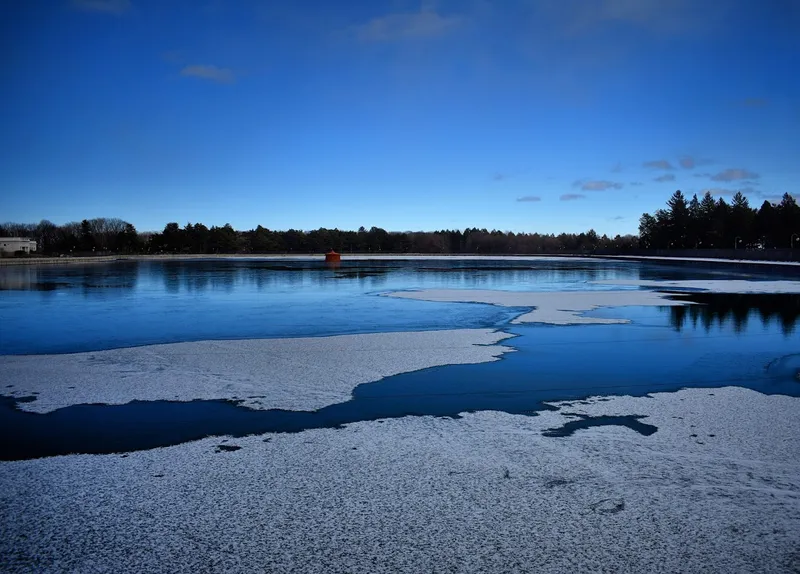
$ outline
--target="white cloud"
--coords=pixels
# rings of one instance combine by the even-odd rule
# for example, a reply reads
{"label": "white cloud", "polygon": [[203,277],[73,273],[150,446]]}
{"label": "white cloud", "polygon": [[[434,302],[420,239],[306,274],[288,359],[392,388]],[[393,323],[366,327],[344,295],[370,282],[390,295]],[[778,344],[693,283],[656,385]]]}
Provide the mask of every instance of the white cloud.
{"label": "white cloud", "polygon": [[220,83],[231,83],[236,80],[236,76],[232,70],[225,68],[221,68],[211,65],[190,65],[183,68],[180,73],[184,76],[195,77]]}
{"label": "white cloud", "polygon": [[711,193],[712,195],[719,196],[731,197],[739,192],[750,198],[755,197],[767,198],[776,196],[763,192],[761,192],[749,186],[745,186],[737,189],[719,188],[719,187],[703,189],[701,195],[707,192]]}
{"label": "white cloud", "polygon": [[667,160],[655,160],[647,161],[643,163],[643,167],[651,169],[673,170],[674,166]]}
{"label": "white cloud", "polygon": [[717,16],[728,9],[724,4],[715,2],[699,3],[692,0],[562,0],[553,3],[563,13],[568,13],[568,31],[574,34],[590,33],[601,27],[608,27],[620,24],[653,32],[671,34],[681,34],[708,30],[718,20]]}
{"label": "white cloud", "polygon": [[570,201],[584,199],[587,197],[585,195],[581,194],[569,193],[571,194],[564,194],[559,197],[560,201]]}
{"label": "white cloud", "polygon": [[709,193],[714,196],[731,196],[735,194],[735,191],[729,189],[721,188],[707,188],[702,190],[700,195],[704,195],[705,193]]}
{"label": "white cloud", "polygon": [[620,189],[624,186],[622,183],[603,180],[578,180],[573,185],[577,187],[578,185],[582,190],[589,191],[604,191],[610,189]]}
{"label": "white cloud", "polygon": [[675,175],[671,174],[664,174],[653,179],[657,182],[661,182],[674,181],[675,179]]}
{"label": "white cloud", "polygon": [[541,197],[537,196],[530,195],[526,196],[523,196],[516,199],[517,202],[539,202],[541,201]]}
{"label": "white cloud", "polygon": [[780,204],[782,201],[782,196],[780,195],[773,194],[771,195],[763,195],[759,196],[764,200],[767,201],[772,204]]}
{"label": "white cloud", "polygon": [[715,181],[730,181],[741,180],[758,179],[759,175],[745,169],[735,168],[730,168],[711,176],[711,179]]}
{"label": "white cloud", "polygon": [[416,38],[440,36],[459,26],[463,20],[457,16],[443,16],[432,10],[424,9],[419,12],[411,13],[396,13],[373,19],[366,23],[353,28],[356,38],[366,42],[386,42],[399,40],[407,38]]}

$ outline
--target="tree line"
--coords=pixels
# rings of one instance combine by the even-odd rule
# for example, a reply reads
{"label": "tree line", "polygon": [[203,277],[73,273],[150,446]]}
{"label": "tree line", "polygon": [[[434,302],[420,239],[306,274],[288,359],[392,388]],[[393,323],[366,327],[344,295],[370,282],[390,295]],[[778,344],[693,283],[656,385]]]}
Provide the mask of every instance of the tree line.
{"label": "tree line", "polygon": [[653,214],[646,213],[641,216],[639,224],[639,240],[641,248],[662,249],[712,248],[721,249],[748,248],[755,249],[789,248],[800,245],[800,207],[789,193],[784,194],[780,202],[775,204],[765,200],[758,209],[752,208],[744,195],[738,191],[728,204],[722,197],[716,199],[707,191],[700,200],[695,194],[688,201],[681,191],[676,191],[667,202],[667,209],[659,209]]}
{"label": "tree line", "polygon": [[0,224],[0,237],[26,237],[36,240],[38,245],[38,252],[48,255],[105,253],[139,253],[146,242],[148,236],[138,233],[132,224],[117,218],[97,218],[57,225],[47,220],[43,220],[37,224],[28,224],[10,223]]}
{"label": "tree line", "polygon": [[310,231],[295,230],[277,231],[260,226],[244,231],[235,230],[230,224],[208,227],[201,223],[181,225],[169,222],[161,232],[139,234],[133,225],[120,219],[100,218],[60,225],[44,220],[37,224],[0,224],[0,236],[30,237],[38,242],[40,255],[136,254],[218,254],[321,253],[332,249],[345,253],[508,254],[521,253],[580,253],[602,248],[626,249],[636,247],[639,240],[633,235],[609,237],[599,235],[593,230],[577,234],[516,233],[474,228],[428,232],[390,232],[378,227],[362,227],[355,231],[322,228]]}
{"label": "tree line", "polygon": [[778,205],[765,201],[758,210],[751,208],[746,197],[740,193],[734,195],[730,204],[707,193],[700,200],[696,195],[688,200],[679,190],[668,199],[666,208],[641,216],[638,235],[600,236],[593,230],[578,234],[564,233],[559,234],[517,233],[475,228],[426,232],[390,232],[378,227],[362,227],[355,231],[322,228],[310,231],[290,229],[285,231],[271,230],[261,226],[243,231],[234,229],[230,224],[208,227],[201,223],[180,225],[175,222],[168,223],[161,232],[140,233],[131,223],[115,218],[98,218],[58,225],[45,220],[35,224],[8,223],[0,225],[0,236],[30,237],[38,242],[39,253],[46,255],[135,254],[220,254],[321,253],[332,249],[344,253],[502,254],[534,254],[589,253],[599,249],[608,250],[704,248],[785,248],[800,243],[800,208],[791,195],[785,194]]}

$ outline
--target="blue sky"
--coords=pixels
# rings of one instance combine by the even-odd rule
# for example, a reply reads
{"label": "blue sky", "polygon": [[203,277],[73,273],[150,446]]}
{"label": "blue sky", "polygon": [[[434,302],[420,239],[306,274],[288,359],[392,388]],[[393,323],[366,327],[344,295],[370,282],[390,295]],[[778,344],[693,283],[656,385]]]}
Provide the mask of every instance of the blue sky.
{"label": "blue sky", "polygon": [[743,190],[754,205],[799,190],[800,167],[800,3],[790,0],[698,2],[694,0],[558,0],[362,1],[22,0],[1,3],[3,104],[0,108],[0,220],[33,222],[46,218],[58,223],[94,217],[121,217],[143,230],[158,230],[170,221],[284,229],[383,227],[389,230],[483,227],[517,231],[635,233],[641,213],[659,208],[676,188],[690,195],[709,189],[718,195]]}

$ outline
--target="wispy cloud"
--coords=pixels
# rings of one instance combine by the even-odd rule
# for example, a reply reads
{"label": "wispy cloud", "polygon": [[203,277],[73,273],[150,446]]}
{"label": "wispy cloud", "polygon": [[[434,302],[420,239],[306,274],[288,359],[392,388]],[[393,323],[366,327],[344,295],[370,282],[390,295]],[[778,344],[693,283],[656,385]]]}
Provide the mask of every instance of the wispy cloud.
{"label": "wispy cloud", "polygon": [[172,64],[180,64],[184,61],[184,57],[181,51],[177,50],[169,50],[161,53],[161,59],[166,62]]}
{"label": "wispy cloud", "polygon": [[516,199],[517,202],[539,202],[541,201],[541,197],[532,195],[527,195],[529,196],[523,196]]}
{"label": "wispy cloud", "polygon": [[609,221],[620,221],[626,219],[626,217],[618,215],[619,216],[616,216],[608,218]]}
{"label": "wispy cloud", "polygon": [[675,0],[563,0],[557,4],[572,12],[573,28],[574,32],[587,32],[597,28],[621,24],[660,33],[682,33],[707,29],[709,13],[719,12],[720,8],[715,5],[699,5],[695,3]]}
{"label": "wispy cloud", "polygon": [[651,169],[673,170],[674,166],[667,160],[661,159],[663,160],[655,160],[647,161],[643,163],[643,167]]}
{"label": "wispy cloud", "polygon": [[492,177],[493,181],[502,181],[506,179],[507,178],[506,174],[497,172]]}
{"label": "wispy cloud", "polygon": [[694,158],[690,156],[682,156],[679,161],[680,166],[685,169],[692,169],[696,166],[696,162]]}
{"label": "wispy cloud", "polygon": [[759,174],[751,172],[745,169],[735,168],[730,168],[711,176],[711,180],[716,181],[726,181],[759,179]]}
{"label": "wispy cloud", "polygon": [[633,181],[629,183],[629,185],[634,186],[639,186],[643,185],[643,183],[638,181]]}
{"label": "wispy cloud", "polygon": [[559,197],[560,201],[571,201],[585,199],[586,197],[585,195],[581,194],[570,193],[568,194],[564,194]]}
{"label": "wispy cloud", "polygon": [[612,167],[611,172],[614,173],[619,173],[623,171],[623,167],[621,163],[619,162],[618,162]]}
{"label": "wispy cloud", "polygon": [[695,177],[702,178],[706,178],[711,177],[712,174],[705,172],[703,173],[696,173],[692,175]]}
{"label": "wispy cloud", "polygon": [[[536,9],[531,17],[535,23],[543,22],[541,34],[564,36],[574,38],[583,43],[592,40],[590,46],[602,49],[607,40],[603,32],[619,32],[623,30],[633,30],[651,36],[685,35],[696,33],[707,33],[713,30],[719,20],[718,15],[729,9],[725,3],[712,2],[702,3],[680,0],[540,0],[536,2],[527,1],[525,5],[535,5]],[[625,40],[625,34],[618,34],[621,38],[614,38],[616,43],[631,51],[636,49],[633,43]]]}
{"label": "wispy cloud", "polygon": [[[660,36],[677,35],[683,40],[687,34],[709,34],[719,25],[720,17],[730,9],[725,2],[694,2],[690,0],[526,0],[515,2],[501,2],[489,0],[445,4],[475,6],[464,28],[471,30],[491,21],[503,25],[504,49],[500,50],[482,41],[486,61],[495,59],[497,67],[509,67],[501,58],[508,58],[507,48],[531,62],[529,74],[532,78],[544,73],[539,89],[579,103],[586,103],[595,96],[595,89],[586,78],[607,77],[595,75],[613,70],[642,51],[642,43]],[[518,82],[521,70],[514,68],[514,83]]]}
{"label": "wispy cloud", "polygon": [[131,8],[130,0],[72,0],[71,4],[74,9],[91,12],[95,12],[111,14],[121,14],[127,11]]}
{"label": "wispy cloud", "polygon": [[769,101],[764,98],[752,97],[750,98],[746,98],[740,102],[742,106],[749,107],[763,107],[768,105]]}
{"label": "wispy cloud", "polygon": [[358,39],[367,42],[389,42],[409,38],[420,38],[440,36],[458,27],[462,22],[462,18],[458,16],[443,16],[432,10],[423,8],[420,12],[408,13],[396,13],[373,19],[362,25],[356,26],[352,29]]}
{"label": "wispy cloud", "polygon": [[748,186],[734,189],[716,187],[712,188],[702,189],[701,194],[708,192],[715,196],[717,195],[729,197],[734,195],[739,192],[746,196],[755,196],[764,197],[768,195]]}
{"label": "wispy cloud", "polygon": [[762,199],[772,204],[780,204],[782,200],[782,195],[774,194],[764,194],[759,196]]}
{"label": "wispy cloud", "polygon": [[724,196],[728,197],[734,195],[735,191],[729,189],[721,188],[706,188],[702,189],[700,195],[704,195],[705,193],[709,193],[714,196]]}
{"label": "wispy cloud", "polygon": [[662,175],[657,177],[653,179],[654,181],[659,182],[663,182],[674,181],[675,179],[675,175],[673,174],[664,174]]}
{"label": "wispy cloud", "polygon": [[624,185],[619,182],[615,182],[604,180],[578,180],[573,183],[573,187],[578,187],[585,191],[604,191],[610,189],[621,189]]}
{"label": "wispy cloud", "polygon": [[232,70],[211,65],[190,65],[183,68],[180,73],[184,76],[199,78],[212,81],[219,83],[232,83],[236,81],[236,76]]}

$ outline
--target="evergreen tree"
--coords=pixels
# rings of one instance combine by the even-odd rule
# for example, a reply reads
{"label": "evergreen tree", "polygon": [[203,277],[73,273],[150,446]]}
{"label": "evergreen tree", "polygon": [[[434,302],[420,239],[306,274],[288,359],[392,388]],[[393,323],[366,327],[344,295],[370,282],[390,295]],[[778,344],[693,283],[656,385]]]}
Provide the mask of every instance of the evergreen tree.
{"label": "evergreen tree", "polygon": [[731,207],[729,217],[729,226],[731,231],[734,235],[734,242],[741,240],[741,245],[750,246],[754,243],[755,239],[753,228],[755,216],[755,211],[750,208],[747,198],[740,192],[736,192],[732,199]]}
{"label": "evergreen tree", "polygon": [[688,222],[687,235],[688,242],[687,247],[691,247],[694,246],[696,248],[702,246],[703,237],[702,236],[701,209],[700,203],[696,194],[694,194],[688,205]]}
{"label": "evergreen tree", "polygon": [[800,208],[793,197],[786,192],[777,207],[778,221],[779,225],[774,239],[776,244],[782,247],[789,247],[795,245],[800,245]]}
{"label": "evergreen tree", "polygon": [[689,210],[687,202],[681,191],[677,190],[670,198],[667,203],[669,208],[668,212],[669,238],[669,247],[676,248],[682,248],[686,247],[689,218]]}
{"label": "evergreen tree", "polygon": [[778,226],[778,214],[775,208],[770,202],[765,200],[762,204],[754,219],[754,232],[755,238],[759,245],[764,248],[776,247],[773,237],[775,231]]}

